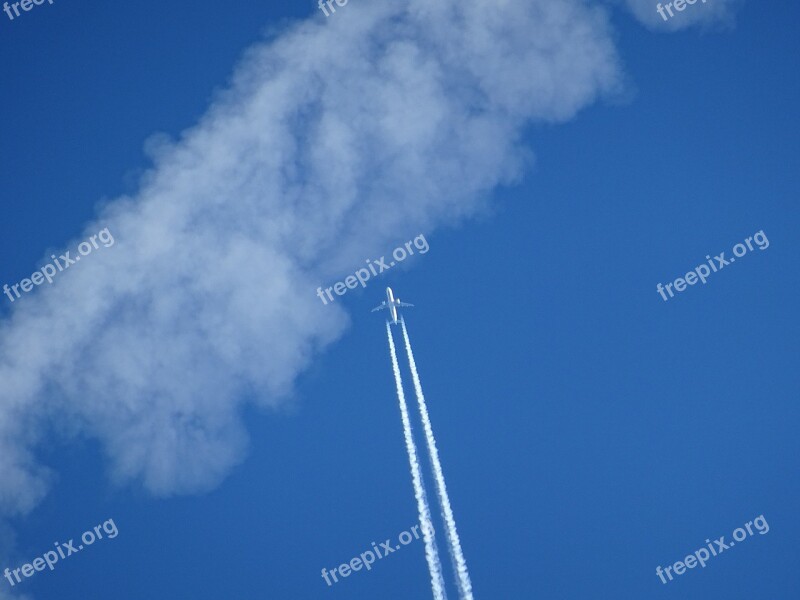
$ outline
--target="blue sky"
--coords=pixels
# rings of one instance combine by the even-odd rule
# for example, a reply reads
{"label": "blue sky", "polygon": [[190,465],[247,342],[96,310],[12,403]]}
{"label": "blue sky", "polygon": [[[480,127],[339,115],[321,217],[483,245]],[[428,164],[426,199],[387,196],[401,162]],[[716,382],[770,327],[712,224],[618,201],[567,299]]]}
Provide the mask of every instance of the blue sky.
{"label": "blue sky", "polygon": [[[159,189],[152,203],[185,228],[177,245],[151,264],[142,257],[163,242],[159,235],[125,235],[126,213],[112,199],[139,196],[140,178],[153,164],[170,163],[156,133],[176,139],[219,100],[244,52],[266,36],[280,37],[291,21],[321,17],[311,3],[257,2],[91,3],[57,0],[11,21],[0,15],[4,115],[0,167],[4,216],[0,223],[0,285],[27,278],[52,253],[83,239],[84,225],[111,222],[118,243],[13,305],[3,296],[4,449],[31,446],[36,464],[48,467],[47,490],[23,511],[8,510],[1,533],[2,566],[15,568],[112,517],[120,533],[11,588],[2,579],[3,592],[49,598],[429,598],[430,588],[421,541],[328,588],[320,575],[418,522],[381,317],[369,313],[388,285],[416,307],[406,314],[476,598],[795,598],[798,594],[798,488],[797,263],[792,245],[798,232],[798,6],[793,2],[744,3],[727,26],[712,21],[670,33],[642,23],[616,4],[596,39],[613,44],[619,57],[587,66],[608,88],[540,110],[501,92],[488,93],[499,108],[487,148],[508,128],[511,147],[464,160],[480,165],[530,149],[533,156],[511,184],[487,167],[486,182],[463,186],[458,177],[407,184],[415,193],[450,183],[464,213],[438,198],[418,205],[395,187],[402,151],[359,187],[347,221],[319,248],[299,234],[296,261],[304,276],[282,278],[262,265],[272,253],[245,241],[223,261],[181,255],[196,222],[170,213],[170,195]],[[207,447],[165,445],[173,420],[158,428],[127,429],[125,412],[157,422],[174,396],[223,421],[223,434]],[[327,307],[314,293],[422,232],[431,248]],[[655,286],[668,283],[762,229],[770,243],[664,303]],[[769,528],[663,586],[655,572],[763,514]],[[347,24],[369,11],[353,0],[329,19],[332,33],[312,49],[347,73],[361,64]],[[268,224],[275,199],[267,181],[262,198],[219,192],[231,208],[199,223],[197,240],[222,246],[209,222],[231,220],[226,240],[250,226],[238,205],[262,207]],[[324,190],[347,189],[347,153],[323,144],[318,151],[331,159]],[[269,315],[278,301],[304,307],[282,317],[293,329],[274,328]],[[41,385],[15,422],[11,407],[32,381]],[[76,342],[60,325],[85,310],[83,338]],[[186,358],[175,340],[189,340],[206,354],[235,359]],[[47,376],[25,375],[39,354],[53,352]],[[402,140],[417,104],[410,102],[390,135]],[[253,124],[268,142],[288,136],[268,120]],[[243,324],[230,332],[214,321],[225,299],[234,299],[219,314]],[[215,286],[220,295],[188,295],[196,279]],[[3,469],[2,501],[21,494]],[[106,293],[116,302],[108,314],[90,313]],[[221,350],[205,337],[222,330],[227,338]],[[515,90],[516,75],[487,81]],[[244,425],[228,430],[228,408]],[[543,66],[521,64],[533,81]],[[300,229],[315,221],[313,210],[297,221]],[[196,474],[171,485],[174,470]],[[378,207],[375,233],[363,231]],[[445,167],[427,161],[421,172]]]}

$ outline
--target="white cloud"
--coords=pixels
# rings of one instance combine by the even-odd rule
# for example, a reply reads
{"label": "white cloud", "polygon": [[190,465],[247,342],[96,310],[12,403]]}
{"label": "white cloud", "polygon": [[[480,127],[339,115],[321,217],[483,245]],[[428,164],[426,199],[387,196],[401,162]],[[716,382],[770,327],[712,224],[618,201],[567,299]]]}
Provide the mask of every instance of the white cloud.
{"label": "white cloud", "polygon": [[17,536],[15,531],[4,521],[0,521],[0,600],[30,600],[31,597],[19,591],[20,585],[15,579],[15,587],[13,587],[3,575],[6,568],[12,570],[21,566],[27,561],[27,557],[22,560],[13,549],[16,543]]}
{"label": "white cloud", "polygon": [[116,479],[141,483],[155,494],[185,493],[213,488],[246,453],[247,436],[239,415],[244,401],[270,407],[282,401],[313,356],[342,333],[347,319],[340,306],[323,306],[314,293],[320,283],[337,280],[397,243],[474,214],[497,186],[514,180],[521,172],[527,152],[519,145],[524,126],[537,122],[561,122],[619,85],[620,68],[604,13],[577,0],[502,0],[489,4],[472,0],[409,1],[353,4],[326,19],[320,16],[297,25],[272,42],[250,49],[229,90],[220,96],[199,124],[173,143],[154,144],[155,164],[135,198],[118,199],[86,229],[90,234],[108,226],[117,242],[61,274],[54,284],[16,302],[12,318],[0,326],[0,378],[4,386],[0,407],[0,509],[8,513],[29,511],[46,490],[47,474],[34,460],[37,441],[53,422],[62,433],[97,438],[106,450]]}

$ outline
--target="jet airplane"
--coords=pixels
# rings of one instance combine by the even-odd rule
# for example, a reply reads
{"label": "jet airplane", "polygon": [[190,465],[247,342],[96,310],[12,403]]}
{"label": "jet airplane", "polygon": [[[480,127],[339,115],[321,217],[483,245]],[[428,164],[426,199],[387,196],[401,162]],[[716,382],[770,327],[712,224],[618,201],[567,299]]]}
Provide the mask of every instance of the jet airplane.
{"label": "jet airplane", "polygon": [[371,310],[373,312],[384,309],[388,309],[390,313],[391,321],[395,326],[398,322],[398,314],[397,307],[411,307],[415,306],[412,304],[401,302],[399,298],[394,298],[392,288],[388,287],[386,289],[387,299],[378,306]]}

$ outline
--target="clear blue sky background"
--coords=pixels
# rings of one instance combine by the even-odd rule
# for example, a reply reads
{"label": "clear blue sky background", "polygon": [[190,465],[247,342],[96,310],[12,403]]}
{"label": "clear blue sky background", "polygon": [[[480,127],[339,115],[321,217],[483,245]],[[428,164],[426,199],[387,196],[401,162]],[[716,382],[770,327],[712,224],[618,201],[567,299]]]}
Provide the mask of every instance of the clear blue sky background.
{"label": "clear blue sky background", "polygon": [[[787,599],[800,597],[798,484],[798,229],[800,7],[793,1],[747,3],[733,30],[652,34],[620,10],[613,17],[632,90],[627,102],[594,106],[566,125],[528,130],[538,163],[519,186],[498,192],[493,214],[429,236],[430,252],[341,300],[353,317],[352,328],[301,377],[292,406],[281,414],[248,413],[252,442],[248,459],[215,492],[155,501],[137,488],[115,489],[108,481],[104,460],[94,442],[47,445],[42,458],[59,474],[50,496],[26,519],[13,521],[20,561],[13,567],[111,517],[121,531],[114,541],[105,541],[19,586],[36,598],[414,599],[431,597],[421,541],[328,589],[319,575],[417,522],[381,317],[369,314],[388,284],[417,307],[407,317],[477,598]],[[76,236],[102,200],[135,191],[138,176],[148,165],[142,143],[157,130],[175,135],[198,120],[244,50],[269,26],[313,14],[317,7],[301,2],[92,2],[55,0],[11,23],[0,13],[2,132],[0,139],[0,282],[16,282],[30,274],[45,251]],[[655,291],[657,282],[666,283],[762,229],[771,243],[767,251],[755,251],[665,304]],[[655,575],[656,565],[666,566],[763,513],[771,528],[664,586]]]}

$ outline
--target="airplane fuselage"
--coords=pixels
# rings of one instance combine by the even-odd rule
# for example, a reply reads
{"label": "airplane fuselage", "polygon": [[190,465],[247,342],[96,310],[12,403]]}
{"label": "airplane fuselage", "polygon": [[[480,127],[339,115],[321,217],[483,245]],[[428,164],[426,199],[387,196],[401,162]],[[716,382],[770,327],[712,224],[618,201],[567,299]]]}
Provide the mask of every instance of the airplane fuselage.
{"label": "airplane fuselage", "polygon": [[386,288],[387,298],[387,306],[391,316],[392,323],[397,325],[398,319],[397,306],[400,301],[394,299],[392,288],[388,287]]}

